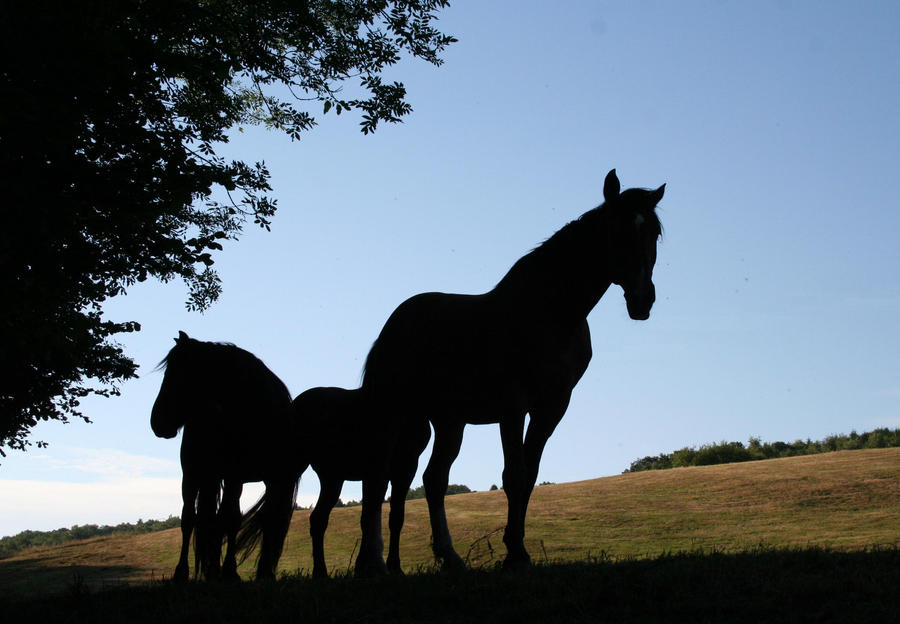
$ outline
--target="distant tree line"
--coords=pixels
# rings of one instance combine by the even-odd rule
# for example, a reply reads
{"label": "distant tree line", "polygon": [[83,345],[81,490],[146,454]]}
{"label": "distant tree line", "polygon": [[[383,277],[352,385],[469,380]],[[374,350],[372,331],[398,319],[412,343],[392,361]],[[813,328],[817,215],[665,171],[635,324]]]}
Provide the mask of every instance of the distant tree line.
{"label": "distant tree line", "polygon": [[44,532],[27,530],[13,536],[0,538],[0,559],[8,557],[23,549],[35,546],[49,546],[58,545],[68,541],[115,535],[136,535],[180,527],[180,517],[171,516],[165,520],[138,520],[135,524],[123,523],[113,526],[105,525],[99,526],[94,524],[80,525]]}
{"label": "distant tree line", "polygon": [[[468,486],[459,484],[449,484],[446,493],[447,496],[474,492]],[[425,498],[425,490],[424,485],[415,488],[411,488],[407,493],[406,500],[420,499]]]}
{"label": "distant tree line", "polygon": [[661,454],[657,456],[647,456],[634,461],[624,473],[694,466],[711,465],[815,454],[843,450],[900,447],[900,429],[879,428],[872,431],[859,434],[854,431],[849,434],[831,435],[820,441],[798,440],[792,443],[780,442],[763,442],[757,437],[751,437],[746,446],[740,442],[721,442],[714,444],[702,445],[698,448],[686,447],[669,454]]}
{"label": "distant tree line", "polygon": [[[446,495],[451,495],[474,492],[468,486],[459,484],[449,484],[447,490]],[[420,499],[425,498],[425,492],[424,485],[415,488],[411,488],[407,493],[406,500]],[[345,502],[339,498],[335,505],[335,508],[353,507],[362,505],[361,501],[356,500],[352,500]],[[307,507],[295,504],[294,509],[297,510],[314,509],[314,504]],[[390,497],[388,497],[385,502],[390,502]]]}

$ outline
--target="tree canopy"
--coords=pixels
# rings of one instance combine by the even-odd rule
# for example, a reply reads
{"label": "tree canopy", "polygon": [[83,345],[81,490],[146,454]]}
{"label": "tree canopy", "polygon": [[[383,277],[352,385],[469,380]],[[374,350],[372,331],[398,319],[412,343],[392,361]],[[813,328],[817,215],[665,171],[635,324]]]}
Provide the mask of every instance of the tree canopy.
{"label": "tree canopy", "polygon": [[5,302],[0,323],[3,366],[0,377],[0,448],[26,449],[31,428],[42,420],[89,419],[79,411],[79,401],[88,394],[117,395],[120,382],[136,375],[136,365],[111,337],[140,329],[138,321],[112,321],[103,317],[103,303],[139,281],[183,279],[188,285],[188,308],[203,311],[218,297],[222,285],[212,266],[224,242],[235,240],[249,221],[268,230],[276,209],[265,164],[227,160],[216,154],[234,126],[260,124],[297,138],[316,124],[315,114],[356,113],[363,134],[373,132],[381,122],[396,122],[411,111],[403,83],[385,81],[383,72],[405,55],[441,65],[440,53],[455,39],[436,30],[437,12],[448,5],[447,0],[187,0],[179,1],[137,0],[52,3],[36,0],[3,11],[0,77],[0,183],[5,201],[0,224],[0,288]]}

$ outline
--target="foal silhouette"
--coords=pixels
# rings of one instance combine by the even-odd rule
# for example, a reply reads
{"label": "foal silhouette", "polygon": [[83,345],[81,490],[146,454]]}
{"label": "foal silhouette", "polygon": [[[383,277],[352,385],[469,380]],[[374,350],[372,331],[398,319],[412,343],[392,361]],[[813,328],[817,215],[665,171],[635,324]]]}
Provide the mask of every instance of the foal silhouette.
{"label": "foal silhouette", "polygon": [[[320,482],[320,494],[310,518],[310,533],[313,549],[313,577],[328,577],[324,554],[324,538],[330,514],[338,499],[345,480],[359,480],[371,484],[370,475],[382,464],[386,448],[393,448],[388,474],[392,487],[389,523],[390,541],[387,571],[401,573],[399,542],[405,511],[405,498],[418,466],[418,459],[431,437],[430,424],[421,418],[416,427],[403,429],[397,435],[372,418],[365,395],[362,391],[331,387],[316,387],[302,393],[293,400],[294,427],[296,438],[294,471],[298,477],[311,465]],[[238,548],[243,554],[251,551],[265,527],[256,511],[265,504],[265,495],[246,515],[238,540]]]}
{"label": "foal silhouette", "polygon": [[[181,451],[183,512],[181,555],[174,574],[174,580],[183,581],[189,577],[188,553],[191,534],[195,530],[195,575],[216,578],[237,579],[236,538],[241,521],[239,501],[244,482],[265,481],[268,503],[259,513],[263,543],[257,569],[257,578],[273,578],[292,514],[296,491],[296,475],[293,470],[289,444],[293,437],[290,393],[280,379],[252,354],[231,344],[197,341],[180,332],[175,344],[160,365],[166,372],[151,414],[151,428],[158,437],[171,438],[183,427]],[[227,548],[224,564],[220,565],[222,536],[227,535]]]}
{"label": "foal silhouette", "polygon": [[[423,418],[431,419],[435,436],[433,452],[424,474],[435,556],[449,567],[463,564],[455,551],[446,520],[444,501],[450,467],[459,452],[465,424],[499,423],[504,457],[503,484],[508,500],[508,518],[503,540],[508,550],[504,565],[526,564],[531,561],[524,545],[524,520],[545,444],[566,411],[572,390],[587,368],[592,352],[587,316],[612,283],[622,287],[630,318],[647,320],[656,297],[652,277],[661,226],[654,209],[663,196],[665,184],[654,190],[629,189],[622,192],[614,169],[604,179],[604,203],[563,227],[540,246],[518,260],[492,291],[478,295],[424,293],[406,300],[390,316],[367,357],[362,388],[367,394],[374,417],[390,432],[417,427]],[[381,507],[389,474],[386,461],[363,487],[363,539],[356,569],[384,567],[380,535]],[[530,415],[527,432],[524,427],[526,414]]]}

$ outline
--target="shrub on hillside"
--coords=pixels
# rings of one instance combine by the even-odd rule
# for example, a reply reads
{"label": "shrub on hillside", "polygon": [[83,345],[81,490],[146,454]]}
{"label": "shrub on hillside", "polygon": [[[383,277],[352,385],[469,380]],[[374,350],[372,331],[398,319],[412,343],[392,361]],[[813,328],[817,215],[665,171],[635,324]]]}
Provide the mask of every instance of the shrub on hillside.
{"label": "shrub on hillside", "polygon": [[686,447],[671,453],[645,457],[634,461],[624,473],[671,468],[719,464],[804,455],[842,450],[900,447],[900,429],[879,428],[872,431],[859,434],[853,431],[848,435],[831,435],[821,441],[799,440],[789,443],[778,441],[764,444],[759,437],[751,437],[746,447],[740,442],[720,442],[716,444],[702,445],[698,448]]}

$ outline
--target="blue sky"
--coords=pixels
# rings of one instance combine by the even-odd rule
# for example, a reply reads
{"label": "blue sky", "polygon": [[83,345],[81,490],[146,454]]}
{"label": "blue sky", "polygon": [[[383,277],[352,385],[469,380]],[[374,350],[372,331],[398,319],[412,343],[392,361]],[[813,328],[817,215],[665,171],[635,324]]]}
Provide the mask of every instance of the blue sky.
{"label": "blue sky", "polygon": [[[567,222],[601,202],[604,175],[615,166],[624,187],[668,185],[659,213],[666,229],[654,278],[658,299],[648,322],[630,321],[619,289],[612,288],[589,316],[595,356],[543,458],[539,480],[561,482],[618,474],[638,457],[717,440],[790,440],[900,424],[900,274],[898,180],[900,133],[900,5],[895,2],[460,2],[442,14],[441,28],[460,39],[446,54],[443,68],[405,61],[391,75],[405,82],[415,112],[404,122],[363,137],[352,117],[328,115],[298,143],[255,128],[237,134],[224,153],[270,166],[279,209],[270,234],[252,228],[216,259],[225,289],[220,301],[204,315],[184,311],[185,289],[180,283],[140,285],[106,307],[109,318],[141,321],[144,330],[121,340],[142,368],[119,398],[84,403],[93,424],[41,424],[33,434],[51,447],[10,454],[0,465],[0,535],[88,523],[112,523],[180,514],[178,440],[156,440],[149,428],[149,412],[163,376],[153,370],[180,329],[199,339],[231,341],[259,355],[296,393],[317,385],[357,386],[368,349],[390,312],[407,297],[422,291],[481,293],[494,285],[513,262]],[[481,491],[501,482],[502,461],[497,426],[469,427],[450,479]],[[318,480],[308,471],[301,484],[301,502],[313,502]],[[346,484],[343,498],[359,498],[359,484]]]}

